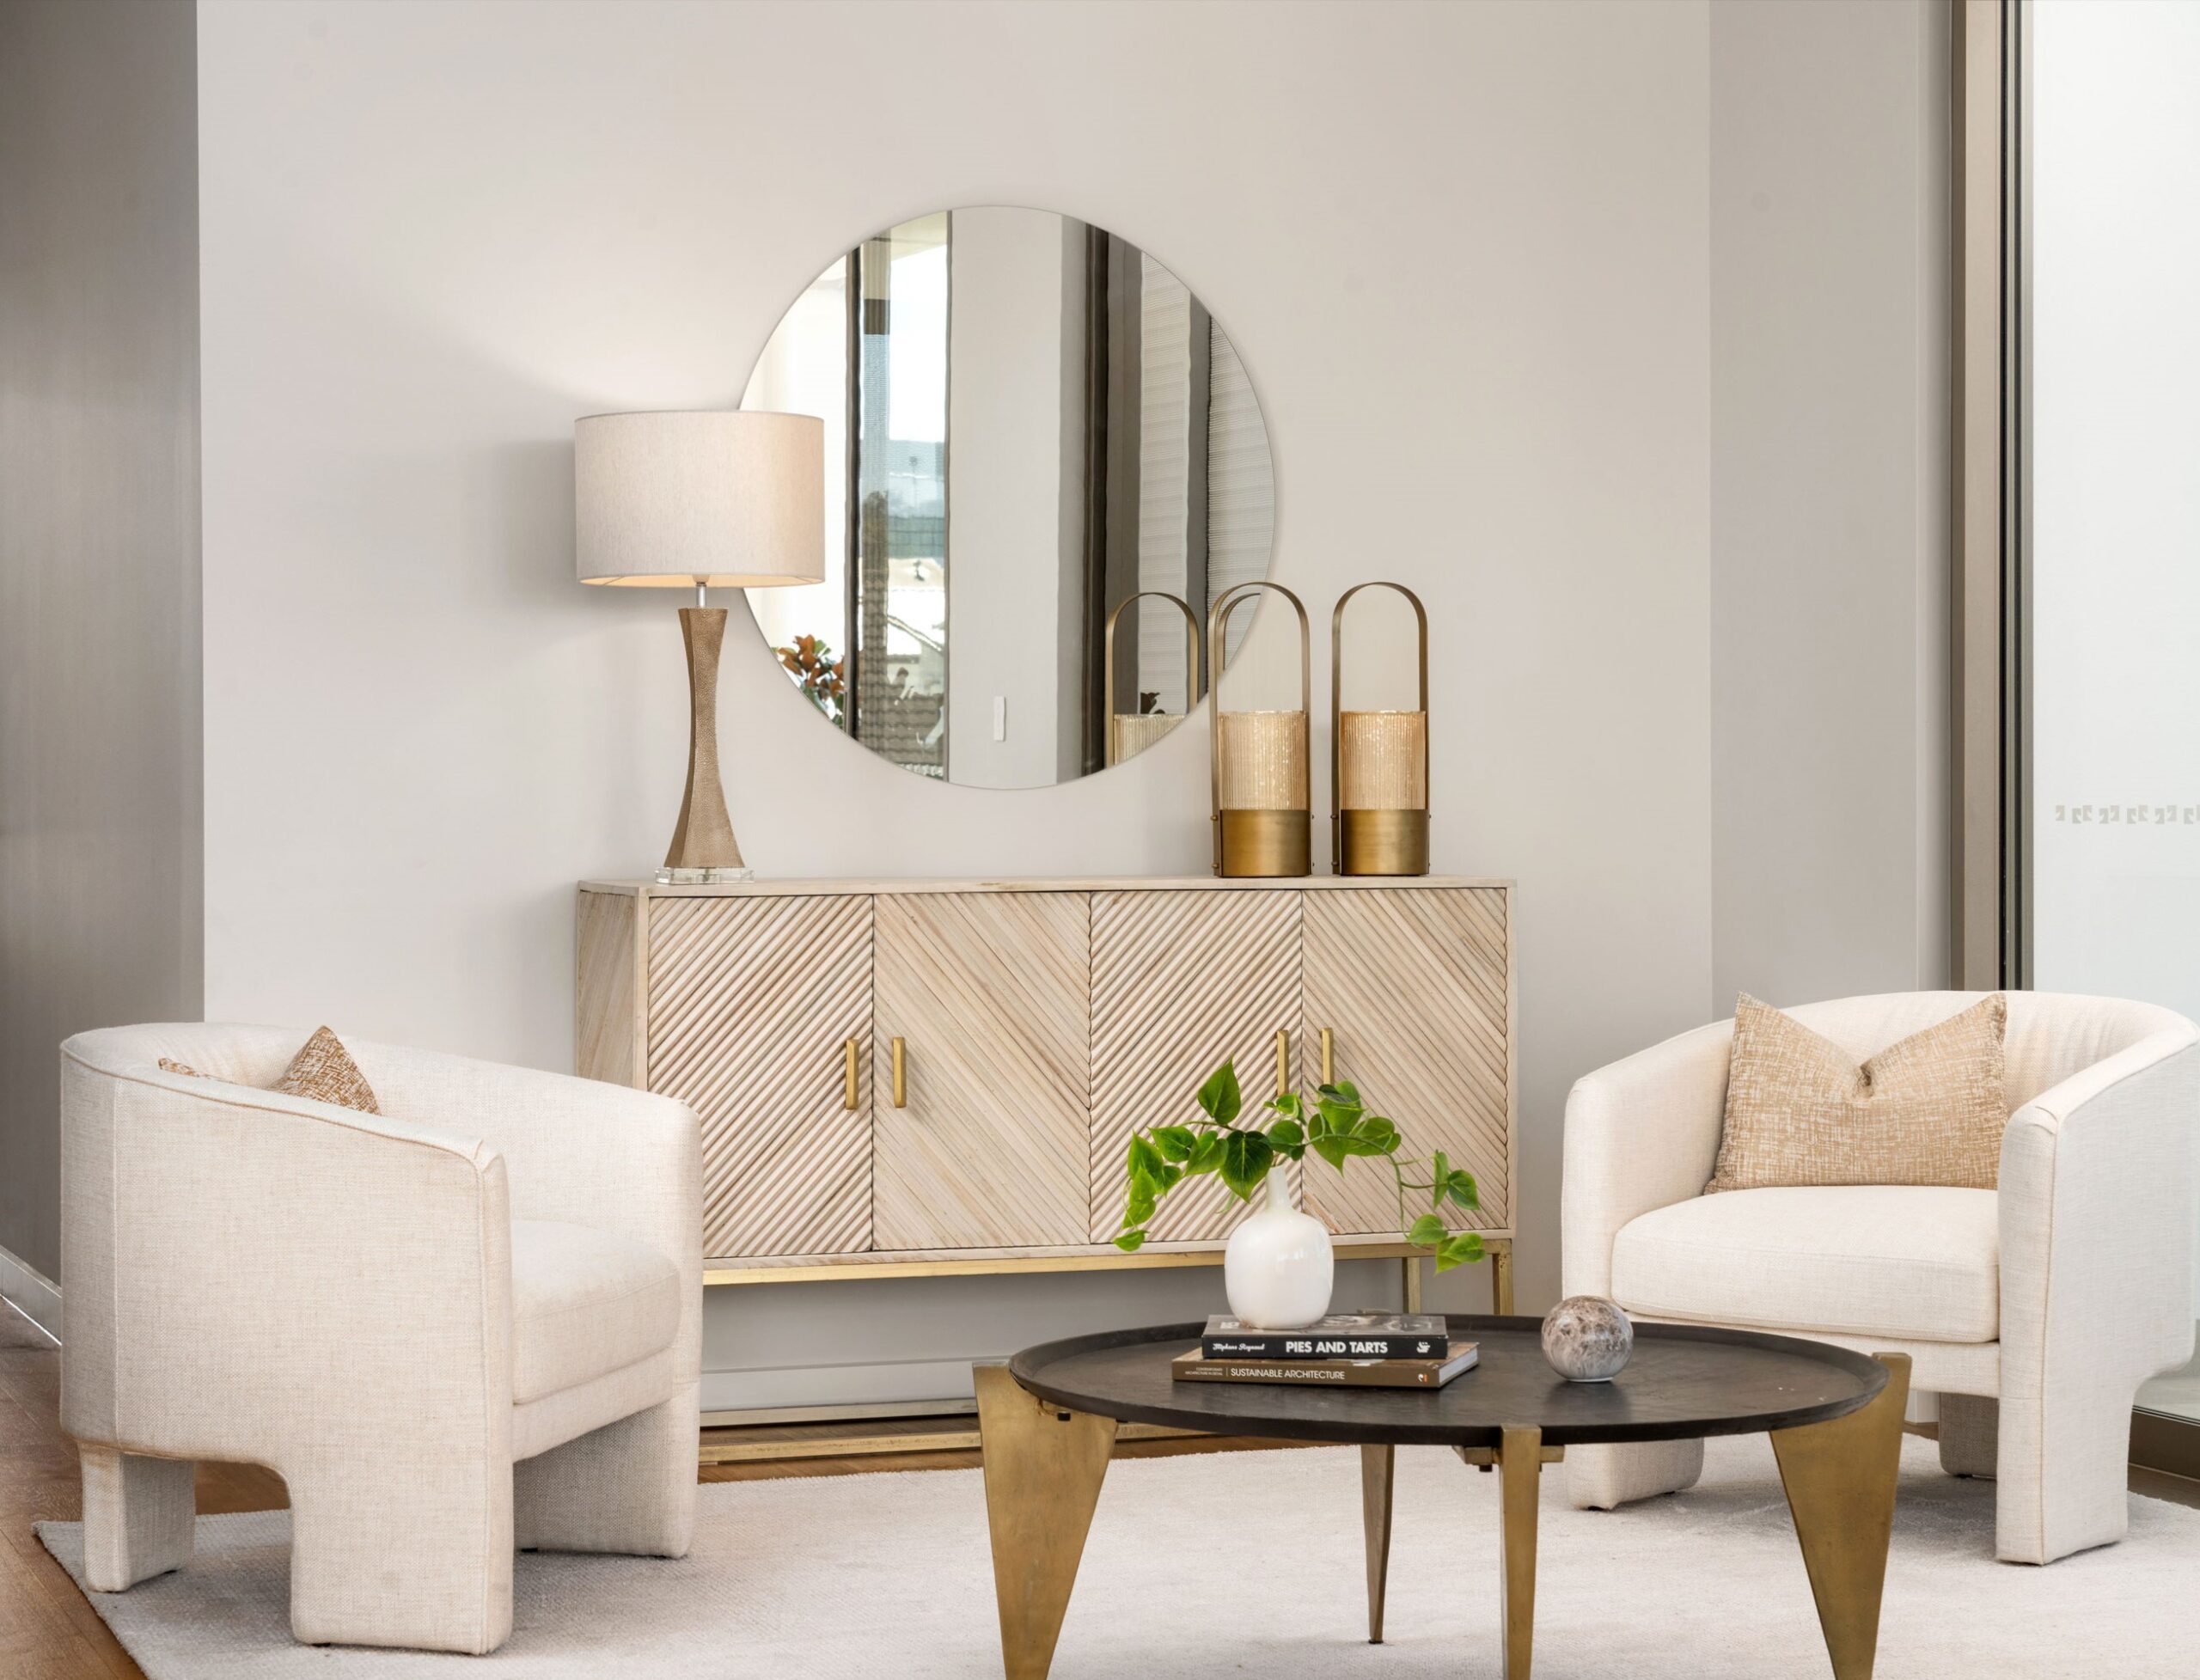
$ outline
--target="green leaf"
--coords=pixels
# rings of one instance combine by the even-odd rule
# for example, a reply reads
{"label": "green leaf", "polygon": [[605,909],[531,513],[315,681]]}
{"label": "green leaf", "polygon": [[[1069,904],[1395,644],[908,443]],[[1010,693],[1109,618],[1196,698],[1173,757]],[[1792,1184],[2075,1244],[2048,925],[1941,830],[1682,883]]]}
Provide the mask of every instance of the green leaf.
{"label": "green leaf", "polygon": [[1226,1060],[1204,1084],[1197,1094],[1197,1101],[1201,1109],[1219,1124],[1230,1125],[1242,1110],[1242,1094],[1232,1060]]}
{"label": "green leaf", "polygon": [[1248,1200],[1252,1191],[1265,1177],[1274,1159],[1274,1151],[1266,1136],[1257,1133],[1240,1131],[1229,1133],[1220,1172],[1225,1183],[1240,1200]]}
{"label": "green leaf", "polygon": [[1303,1121],[1307,1117],[1303,1100],[1298,1093],[1287,1090],[1280,1093],[1269,1100],[1265,1106],[1269,1110],[1295,1119]]}
{"label": "green leaf", "polygon": [[1272,1123],[1267,1129],[1266,1135],[1271,1145],[1280,1151],[1303,1148],[1305,1139],[1304,1129],[1295,1119],[1283,1119]]}
{"label": "green leaf", "polygon": [[1445,1152],[1438,1151],[1433,1153],[1432,1159],[1432,1181],[1439,1184],[1447,1179],[1450,1170],[1448,1158]]}
{"label": "green leaf", "polygon": [[1317,1097],[1317,1110],[1331,1132],[1340,1136],[1349,1137],[1356,1131],[1363,1117],[1363,1111],[1356,1106],[1343,1103],[1329,1096]]}
{"label": "green leaf", "polygon": [[1144,1225],[1152,1217],[1158,1203],[1158,1191],[1152,1181],[1140,1174],[1134,1176],[1127,1202],[1123,1225],[1125,1228]]}
{"label": "green leaf", "polygon": [[1185,1169],[1188,1175],[1200,1175],[1217,1171],[1222,1164],[1225,1151],[1226,1133],[1209,1133],[1197,1136],[1192,1156]]}
{"label": "green leaf", "polygon": [[1334,1092],[1338,1099],[1354,1109],[1364,1107],[1363,1101],[1354,1084],[1348,1079],[1323,1087],[1325,1090]]}
{"label": "green leaf", "polygon": [[1445,1191],[1455,1204],[1464,1208],[1473,1209],[1479,1207],[1478,1193],[1473,1176],[1463,1170],[1455,1170],[1450,1175]]}
{"label": "green leaf", "polygon": [[1128,1170],[1134,1178],[1141,1174],[1157,1182],[1163,1178],[1165,1164],[1159,1151],[1148,1138],[1134,1133],[1130,1138],[1128,1148]]}
{"label": "green leaf", "polygon": [[1164,1126],[1152,1128],[1152,1136],[1163,1156],[1170,1162],[1182,1163],[1190,1159],[1196,1143],[1195,1134],[1187,1127]]}
{"label": "green leaf", "polygon": [[1347,1141],[1330,1131],[1311,1139],[1309,1146],[1334,1169],[1341,1172],[1348,1152]]}
{"label": "green leaf", "polygon": [[1366,1153],[1388,1155],[1395,1152],[1400,1145],[1399,1132],[1394,1122],[1380,1116],[1372,1116],[1362,1121],[1355,1134],[1354,1143],[1366,1145]]}
{"label": "green leaf", "polygon": [[1482,1240],[1477,1233],[1465,1232],[1448,1238],[1437,1246],[1435,1270],[1440,1274],[1461,1265],[1481,1260],[1483,1256]]}
{"label": "green leaf", "polygon": [[1420,1216],[1414,1223],[1407,1234],[1407,1241],[1419,1246],[1435,1247],[1446,1240],[1449,1235],[1448,1229],[1439,1215],[1433,1213]]}
{"label": "green leaf", "polygon": [[1113,1239],[1115,1246],[1125,1253],[1134,1252],[1144,1243],[1147,1233],[1141,1229],[1125,1231]]}

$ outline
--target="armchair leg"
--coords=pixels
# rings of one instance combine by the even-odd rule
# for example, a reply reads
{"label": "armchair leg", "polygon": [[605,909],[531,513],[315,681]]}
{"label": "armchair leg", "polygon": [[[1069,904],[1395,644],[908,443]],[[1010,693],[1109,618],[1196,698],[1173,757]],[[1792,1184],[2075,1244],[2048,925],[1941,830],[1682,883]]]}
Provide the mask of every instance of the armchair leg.
{"label": "armchair leg", "polygon": [[699,1388],[691,1383],[674,1399],[591,1433],[515,1466],[514,1524],[516,1543],[522,1549],[677,1557],[686,1555],[692,1539],[699,1476]]}
{"label": "armchair leg", "polygon": [[95,1591],[121,1591],[145,1579],[182,1567],[192,1557],[195,1506],[193,1462],[133,1455],[112,1447],[81,1446],[85,1582]]}
{"label": "armchair leg", "polygon": [[2138,1384],[2134,1381],[2086,1393],[2075,1384],[2045,1395],[2003,1398],[2000,1408],[1996,1463],[1996,1555],[2003,1561],[2047,1564],[2072,1554],[2124,1539],[2129,1526],[2128,1465],[2130,1412]]}
{"label": "armchair leg", "polygon": [[1992,1480],[1996,1474],[1999,1403],[1992,1397],[1944,1393],[1938,1396],[1938,1442],[1940,1462],[1946,1475]]}
{"label": "armchair leg", "polygon": [[1568,1447],[1566,1458],[1567,1496],[1575,1509],[1606,1509],[1693,1487],[1703,1473],[1703,1442],[1700,1440]]}
{"label": "armchair leg", "polygon": [[452,1443],[441,1451],[417,1438],[307,1466],[283,1465],[292,1506],[290,1616],[293,1636],[302,1643],[354,1645],[486,1654],[509,1638],[512,1624],[511,1464],[462,1456]]}

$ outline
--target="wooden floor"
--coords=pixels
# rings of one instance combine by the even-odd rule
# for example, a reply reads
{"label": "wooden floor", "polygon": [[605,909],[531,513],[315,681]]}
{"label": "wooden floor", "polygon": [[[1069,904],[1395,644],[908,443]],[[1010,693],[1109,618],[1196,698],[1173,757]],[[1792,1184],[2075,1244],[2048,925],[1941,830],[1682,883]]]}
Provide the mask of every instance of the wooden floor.
{"label": "wooden floor", "polygon": [[[32,1532],[33,1523],[49,1518],[76,1520],[81,1513],[76,1455],[58,1424],[59,1355],[54,1342],[5,1303],[0,1301],[0,1675],[9,1680],[85,1680],[85,1677],[140,1677],[140,1671]],[[975,1449],[876,1457],[825,1457],[712,1466],[701,1471],[704,1481],[972,1468],[980,1462]],[[200,1463],[196,1490],[201,1514],[281,1508],[288,1502],[279,1477],[256,1467]],[[1152,1441],[1119,1446],[1119,1457],[1159,1457],[1277,1445],[1204,1439]],[[2135,1469],[2130,1482],[2136,1491],[2200,1508],[2200,1483]]]}

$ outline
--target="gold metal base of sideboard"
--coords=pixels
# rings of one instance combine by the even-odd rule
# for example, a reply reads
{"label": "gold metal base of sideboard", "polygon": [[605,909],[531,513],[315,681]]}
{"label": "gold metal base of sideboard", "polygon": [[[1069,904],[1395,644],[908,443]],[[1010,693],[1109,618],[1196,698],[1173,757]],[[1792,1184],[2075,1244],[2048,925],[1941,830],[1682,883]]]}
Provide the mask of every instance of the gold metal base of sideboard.
{"label": "gold metal base of sideboard", "polygon": [[[1225,1251],[1220,1246],[1149,1247],[1133,1254],[1084,1248],[888,1253],[706,1263],[701,1282],[707,1287],[916,1278],[1181,1268],[1222,1265]],[[1398,1240],[1359,1241],[1344,1237],[1335,1243],[1338,1261],[1426,1258],[1426,1252]],[[1511,1233],[1484,1231],[1484,1243],[1490,1255],[1497,1311],[1510,1312]]]}

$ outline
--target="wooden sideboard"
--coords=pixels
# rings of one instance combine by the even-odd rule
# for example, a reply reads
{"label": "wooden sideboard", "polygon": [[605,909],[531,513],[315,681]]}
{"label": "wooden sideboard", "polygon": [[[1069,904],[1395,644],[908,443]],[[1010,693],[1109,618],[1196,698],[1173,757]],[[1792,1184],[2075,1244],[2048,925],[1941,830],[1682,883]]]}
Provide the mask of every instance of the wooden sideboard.
{"label": "wooden sideboard", "polygon": [[[1194,1115],[1193,1092],[1225,1055],[1234,1058],[1250,1101],[1270,1094],[1282,1058],[1302,1084],[1348,1078],[1421,1154],[1439,1148],[1476,1176],[1500,1310],[1509,1310],[1516,1153],[1516,1067],[1511,883],[1442,877],[1225,880],[1205,877],[1128,880],[767,880],[715,888],[584,882],[577,907],[577,1065],[580,1074],[673,1095],[693,1106],[703,1127],[706,1283],[1215,1263],[1242,1208],[1213,1180],[1172,1196],[1139,1255],[1116,1251],[1128,1131]],[[1337,1231],[1340,1257],[1406,1256],[1388,1167],[1354,1159],[1341,1177],[1313,1163],[1302,1176],[1306,1204]],[[1420,1267],[1408,1264],[1408,1298],[1418,1304]]]}

